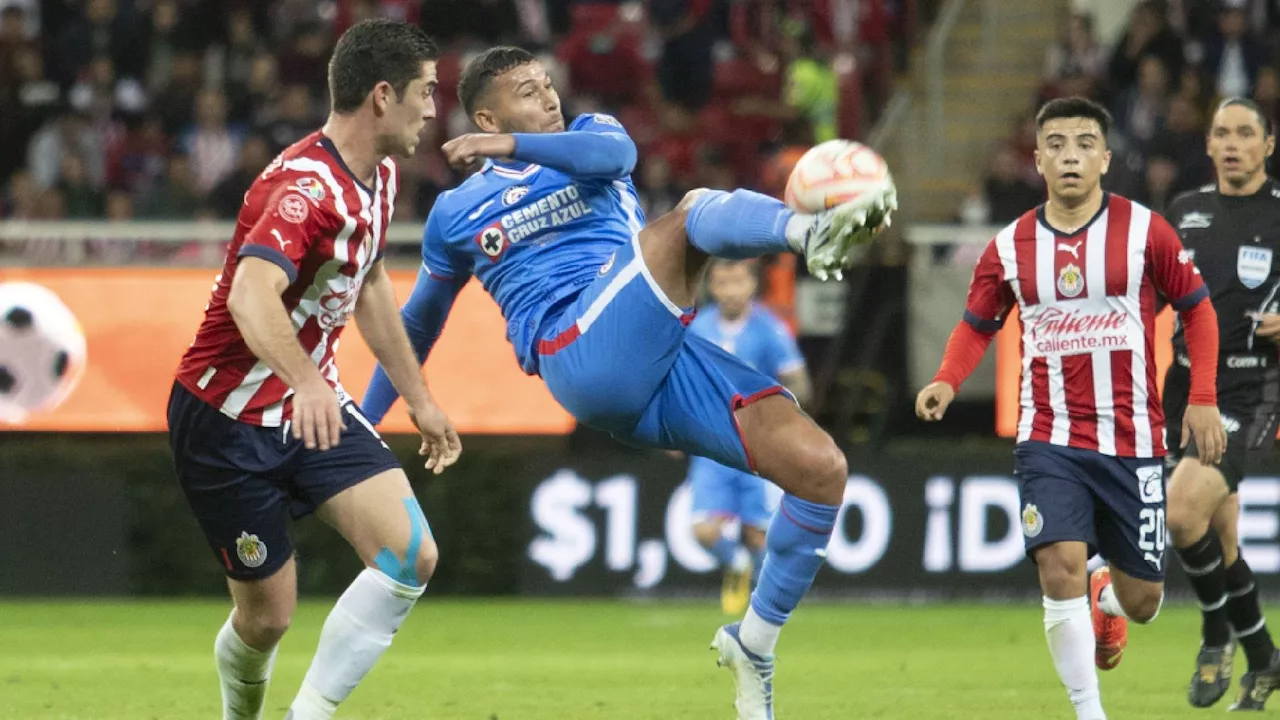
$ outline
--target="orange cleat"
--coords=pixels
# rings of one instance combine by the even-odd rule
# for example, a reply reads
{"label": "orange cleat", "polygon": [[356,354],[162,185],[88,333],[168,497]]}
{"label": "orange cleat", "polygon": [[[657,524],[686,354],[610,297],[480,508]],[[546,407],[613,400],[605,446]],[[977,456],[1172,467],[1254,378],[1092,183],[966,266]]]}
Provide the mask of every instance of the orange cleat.
{"label": "orange cleat", "polygon": [[1090,595],[1092,606],[1092,619],[1096,642],[1095,663],[1100,670],[1110,670],[1117,666],[1121,660],[1127,641],[1127,619],[1122,616],[1109,616],[1099,606],[1100,593],[1112,583],[1108,566],[1103,566],[1094,571],[1090,578]]}

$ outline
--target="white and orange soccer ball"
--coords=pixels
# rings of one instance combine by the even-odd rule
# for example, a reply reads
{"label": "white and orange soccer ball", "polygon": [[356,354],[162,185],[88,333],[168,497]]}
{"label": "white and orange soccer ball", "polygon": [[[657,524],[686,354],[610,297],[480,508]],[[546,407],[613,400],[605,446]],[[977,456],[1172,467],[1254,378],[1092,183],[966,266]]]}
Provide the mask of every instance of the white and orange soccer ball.
{"label": "white and orange soccer ball", "polygon": [[784,197],[785,203],[794,210],[807,213],[814,213],[850,202],[857,201],[865,205],[869,212],[882,211],[886,215],[897,207],[897,193],[889,168],[882,156],[870,147],[852,141],[837,139],[824,142],[811,148],[798,160],[788,179]]}
{"label": "white and orange soccer ball", "polygon": [[78,320],[56,294],[41,285],[23,282],[0,283],[0,423],[20,424],[31,414],[53,409],[69,395],[78,381],[86,360],[86,340]]}

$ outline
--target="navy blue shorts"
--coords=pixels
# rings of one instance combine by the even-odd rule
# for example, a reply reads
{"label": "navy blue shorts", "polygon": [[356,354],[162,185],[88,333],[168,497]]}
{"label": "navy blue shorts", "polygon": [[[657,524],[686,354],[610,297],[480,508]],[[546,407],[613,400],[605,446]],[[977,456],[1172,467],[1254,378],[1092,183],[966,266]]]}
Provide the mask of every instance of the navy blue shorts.
{"label": "navy blue shorts", "polygon": [[345,426],[337,446],[326,451],[308,450],[302,441],[293,439],[288,427],[260,427],[232,420],[175,382],[169,402],[168,419],[170,442],[179,481],[213,552],[229,577],[242,581],[269,577],[294,554],[287,532],[287,519],[304,517],[338,493],[384,471],[400,467],[397,459],[352,401],[343,406]]}
{"label": "navy blue shorts", "polygon": [[1026,441],[1015,447],[1015,474],[1020,480],[1024,542],[1029,557],[1039,547],[1061,541],[1082,541],[1088,545],[1090,557],[1099,553],[1114,567],[1136,578],[1158,582],[1164,579],[1164,556],[1166,544],[1164,471],[1163,458],[1127,458],[1110,456],[1094,451],[1063,447],[1042,442]]}
{"label": "navy blue shorts", "polygon": [[553,321],[539,340],[539,373],[556,400],[579,421],[635,447],[674,449],[711,459],[734,469],[754,471],[734,414],[739,408],[772,394],[788,394],[776,381],[706,339],[687,332],[686,325],[692,314],[672,303],[646,268],[636,239],[619,249],[597,278]]}

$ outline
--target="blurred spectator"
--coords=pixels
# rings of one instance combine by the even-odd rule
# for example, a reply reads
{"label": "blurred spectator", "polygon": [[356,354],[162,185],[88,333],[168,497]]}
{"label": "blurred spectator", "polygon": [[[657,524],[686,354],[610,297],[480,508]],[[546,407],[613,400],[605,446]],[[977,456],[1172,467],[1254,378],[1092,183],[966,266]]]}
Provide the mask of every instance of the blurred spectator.
{"label": "blurred spectator", "polygon": [[1015,220],[1027,211],[1044,202],[1044,192],[1040,184],[1030,182],[1023,174],[1017,153],[1010,146],[1002,146],[994,153],[984,181],[981,197],[970,199],[961,213],[967,223],[1004,225]]}
{"label": "blurred spectator", "polygon": [[738,187],[734,172],[725,159],[724,153],[720,148],[709,146],[704,146],[697,155],[697,160],[693,185],[697,187],[730,191]]}
{"label": "blurred spectator", "polygon": [[1254,85],[1253,98],[1268,117],[1275,123],[1280,116],[1280,70],[1273,66],[1269,65],[1260,68]]}
{"label": "blurred spectator", "polygon": [[166,175],[156,185],[152,191],[142,196],[138,216],[155,219],[191,220],[201,205],[200,194],[193,181],[191,163],[186,155],[175,155],[170,158]]}
{"label": "blurred spectator", "polygon": [[649,0],[651,20],[661,36],[663,44],[657,71],[657,79],[664,98],[690,111],[700,110],[710,100],[714,70],[713,47],[716,40],[716,31],[712,20],[713,0]]}
{"label": "blurred spectator", "polygon": [[144,68],[141,55],[131,49],[140,42],[139,28],[131,11],[122,12],[116,0],[86,0],[82,12],[75,15],[62,31],[56,42],[57,54],[60,64],[54,68],[56,78],[66,86],[75,81],[79,69],[88,63],[91,58],[104,55],[110,58],[120,76],[140,77]]}
{"label": "blurred spectator", "polygon": [[1219,97],[1247,96],[1251,93],[1253,84],[1259,69],[1265,62],[1262,44],[1257,36],[1247,31],[1246,16],[1243,8],[1229,4],[1220,11],[1218,21],[1218,34],[1205,39],[1202,63],[1205,73],[1210,80],[1210,85]]}
{"label": "blurred spectator", "polygon": [[784,44],[784,55],[790,59],[787,67],[785,97],[787,105],[806,118],[813,132],[814,140],[820,143],[837,137],[837,109],[839,98],[838,79],[830,64],[821,58],[811,29],[805,28],[788,34],[788,39]]}
{"label": "blurred spectator", "polygon": [[60,109],[61,91],[57,85],[44,77],[42,54],[33,46],[28,45],[19,49],[14,57],[13,74],[7,77],[11,83],[6,87],[0,85],[0,105],[4,110],[0,114],[0,185],[25,162],[27,149],[33,135]]}
{"label": "blurred spectator", "polygon": [[1045,74],[1044,79],[1050,83],[1057,84],[1069,78],[1083,77],[1092,78],[1101,78],[1105,69],[1103,50],[1094,37],[1091,16],[1079,14],[1073,14],[1067,23],[1064,37],[1049,47],[1046,53]]}
{"label": "blurred spectator", "polygon": [[61,163],[60,179],[56,186],[61,192],[65,200],[66,217],[73,219],[90,219],[101,216],[104,211],[104,194],[90,182],[82,159],[74,153],[69,153],[62,156]]}
{"label": "blurred spectator", "polygon": [[439,42],[447,43],[464,38],[471,38],[483,44],[493,45],[514,41],[520,20],[518,8],[513,0],[431,0],[422,4],[421,26]]}
{"label": "blurred spectator", "polygon": [[1149,142],[1164,130],[1168,108],[1168,73],[1165,65],[1157,55],[1147,55],[1141,59],[1137,84],[1121,94],[1113,109],[1117,130],[1143,145]]}
{"label": "blurred spectator", "polygon": [[278,77],[278,66],[275,56],[265,51],[256,55],[251,62],[247,84],[238,95],[228,96],[231,107],[230,116],[237,122],[253,128],[264,128],[275,120],[278,109],[278,99],[281,92]]}
{"label": "blurred spectator", "polygon": [[107,168],[107,182],[109,186],[123,188],[140,195],[148,194],[164,174],[171,147],[158,116],[151,116],[125,123],[123,132],[116,133],[108,149]]}
{"label": "blurred spectator", "polygon": [[304,84],[311,88],[314,93],[318,95],[327,91],[327,62],[333,45],[324,26],[319,23],[309,23],[300,27],[286,47],[278,56],[278,70],[280,79],[286,84]]}
{"label": "blurred spectator", "polygon": [[225,44],[214,47],[208,65],[217,69],[210,81],[222,85],[231,102],[231,116],[242,121],[248,120],[250,108],[237,102],[246,100],[255,58],[262,46],[256,30],[252,13],[248,8],[237,8],[227,16]]}
{"label": "blurred spectator", "polygon": [[15,56],[23,49],[28,47],[32,44],[28,37],[26,13],[23,8],[16,6],[4,6],[0,11],[0,90],[5,86],[14,75],[15,69]]}
{"label": "blurred spectator", "polygon": [[1129,26],[1113,52],[1108,71],[1110,86],[1113,92],[1121,93],[1130,88],[1138,79],[1140,65],[1144,57],[1155,56],[1160,60],[1169,76],[1180,76],[1184,62],[1184,56],[1182,42],[1168,25],[1163,4],[1157,0],[1145,0],[1134,8]]}
{"label": "blurred spectator", "polygon": [[[1169,199],[1182,192],[1193,189],[1213,179],[1213,170],[1211,162],[1206,154],[1206,126],[1201,110],[1185,98],[1176,97],[1169,101],[1166,132],[1158,136],[1149,146],[1148,165],[1157,158],[1173,162],[1173,176],[1166,191]],[[1160,168],[1157,172],[1157,179],[1163,182],[1166,168]],[[1148,176],[1150,181],[1151,171],[1148,167]]]}
{"label": "blurred spectator", "polygon": [[152,106],[160,115],[165,133],[171,136],[175,136],[184,130],[191,122],[196,96],[202,85],[202,67],[200,57],[192,52],[183,52],[174,56],[168,83],[156,94]]}
{"label": "blurred spectator", "polygon": [[67,154],[76,154],[83,160],[90,182],[96,186],[102,186],[105,175],[105,140],[94,129],[85,115],[78,113],[69,113],[53,118],[34,134],[28,147],[27,166],[39,187],[43,189],[50,188],[60,180],[61,158]]}
{"label": "blurred spectator", "polygon": [[637,173],[640,179],[639,192],[642,207],[647,218],[655,218],[670,211],[681,199],[683,192],[674,182],[670,166],[665,159],[659,156],[651,156],[643,159]]}
{"label": "blurred spectator", "polygon": [[209,198],[208,205],[219,219],[236,219],[243,204],[244,196],[254,179],[266,167],[273,157],[273,153],[266,139],[257,135],[252,135],[245,140],[241,147],[238,165],[230,175],[215,187]]}
{"label": "blurred spectator", "polygon": [[12,219],[33,219],[36,214],[36,204],[41,191],[31,174],[23,169],[12,174],[8,181],[3,198],[3,211],[0,216]]}
{"label": "blurred spectator", "polygon": [[240,138],[227,127],[225,96],[218,90],[205,90],[199,93],[196,102],[196,125],[188,132],[183,144],[186,152],[190,155],[195,173],[194,177],[196,186],[201,193],[207,193],[234,170],[239,153]]}
{"label": "blurred spectator", "polygon": [[277,104],[276,118],[265,129],[265,134],[270,143],[270,154],[273,156],[314,130],[319,123],[313,109],[310,91],[306,85],[291,85],[285,88]]}

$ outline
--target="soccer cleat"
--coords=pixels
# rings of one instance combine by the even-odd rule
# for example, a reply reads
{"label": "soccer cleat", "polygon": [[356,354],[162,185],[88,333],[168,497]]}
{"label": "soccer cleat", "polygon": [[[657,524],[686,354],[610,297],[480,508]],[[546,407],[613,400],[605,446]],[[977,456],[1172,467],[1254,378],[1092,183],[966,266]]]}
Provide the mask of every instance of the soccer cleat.
{"label": "soccer cleat", "polygon": [[1127,619],[1121,616],[1111,616],[1102,611],[1099,602],[1101,591],[1112,583],[1108,566],[1102,566],[1093,572],[1090,578],[1090,597],[1092,601],[1092,619],[1096,643],[1095,654],[1095,665],[1102,670],[1110,670],[1117,666],[1121,660],[1127,641]]}
{"label": "soccer cleat", "polygon": [[1273,654],[1271,663],[1265,670],[1247,672],[1242,675],[1239,689],[1236,700],[1228,709],[1233,712],[1250,711],[1263,711],[1267,700],[1272,692],[1280,686],[1280,649]]}
{"label": "soccer cleat", "polygon": [[746,610],[750,601],[752,575],[753,571],[750,554],[744,548],[740,548],[732,566],[726,567],[722,583],[721,600],[722,609],[725,614],[733,616],[741,616]]}
{"label": "soccer cleat", "polygon": [[1188,700],[1191,705],[1198,708],[1207,708],[1216,703],[1226,692],[1231,684],[1235,647],[1234,642],[1228,642],[1224,648],[1201,647],[1196,660],[1196,671],[1192,676],[1188,690]]}
{"label": "soccer cleat", "polygon": [[773,686],[774,656],[761,657],[750,652],[742,645],[739,635],[739,623],[734,623],[718,629],[710,648],[719,652],[718,666],[729,668],[733,674],[736,688],[735,706],[738,720],[774,720],[773,705]]}
{"label": "soccer cleat", "polygon": [[884,228],[890,225],[892,211],[897,209],[896,191],[891,187],[883,193],[847,202],[816,214],[799,250],[805,257],[808,272],[820,280],[842,280],[842,271],[852,265],[861,250]]}

